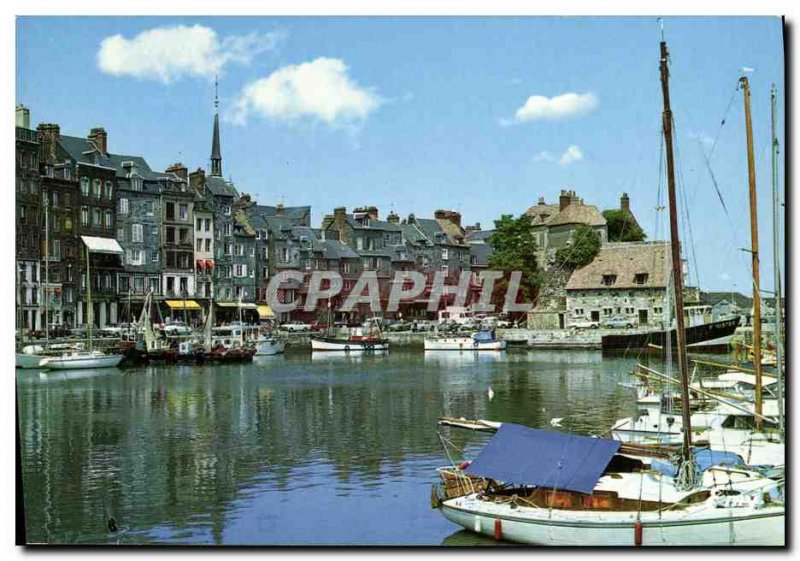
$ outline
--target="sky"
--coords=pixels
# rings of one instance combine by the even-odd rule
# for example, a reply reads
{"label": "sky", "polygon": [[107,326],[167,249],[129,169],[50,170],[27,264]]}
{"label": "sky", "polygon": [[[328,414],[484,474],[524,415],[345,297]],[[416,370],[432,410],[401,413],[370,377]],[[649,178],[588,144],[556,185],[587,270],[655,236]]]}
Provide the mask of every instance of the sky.
{"label": "sky", "polygon": [[[94,126],[106,127],[109,152],[143,156],[155,170],[182,161],[190,170],[209,167],[216,75],[219,81],[223,173],[262,204],[311,205],[314,227],[337,206],[377,205],[382,217],[391,212],[431,217],[439,207],[461,211],[463,224],[480,223],[485,230],[502,214],[519,215],[541,197],[554,204],[561,189],[574,189],[587,204],[617,209],[621,193],[628,192],[635,215],[652,241],[669,235],[664,205],[659,64],[660,27],[656,17],[495,17],[295,18],[277,17],[20,17],[17,21],[16,101],[30,107],[32,123],[59,122],[63,134],[83,136]],[[743,95],[736,85],[743,72],[750,78],[757,175],[762,289],[773,290],[769,85],[778,88],[778,140],[783,147],[784,76],[782,26],[780,18],[666,17],[662,23],[671,56],[671,99],[676,129],[678,185],[682,203],[682,235],[693,282],[705,290],[751,291],[750,242]],[[783,201],[783,170],[779,182]]]}

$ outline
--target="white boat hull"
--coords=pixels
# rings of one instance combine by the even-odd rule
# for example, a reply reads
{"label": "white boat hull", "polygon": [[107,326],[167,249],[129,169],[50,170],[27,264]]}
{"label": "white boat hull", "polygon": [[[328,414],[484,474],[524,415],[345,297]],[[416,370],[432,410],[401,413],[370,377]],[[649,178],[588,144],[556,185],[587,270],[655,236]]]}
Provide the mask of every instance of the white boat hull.
{"label": "white boat hull", "polygon": [[377,351],[387,351],[389,346],[388,342],[341,342],[318,339],[311,339],[312,351],[337,351],[353,353],[359,353]]}
{"label": "white boat hull", "polygon": [[66,370],[81,369],[102,368],[115,367],[123,360],[123,355],[105,355],[103,356],[92,356],[88,357],[78,356],[56,357],[48,358],[43,361],[42,367],[52,370]]}
{"label": "white boat hull", "polygon": [[27,369],[33,369],[40,368],[42,362],[46,357],[40,355],[20,353],[16,353],[16,368]]}
{"label": "white boat hull", "polygon": [[258,341],[256,344],[256,356],[264,356],[275,355],[283,353],[286,345],[285,341],[277,340],[268,340],[264,341]]}
{"label": "white boat hull", "polygon": [[507,346],[507,341],[501,340],[482,342],[476,341],[468,337],[441,337],[443,338],[424,339],[424,348],[427,352],[429,350],[452,351],[500,351],[505,350]]}
{"label": "white boat hull", "polygon": [[[444,501],[440,508],[446,518],[470,531],[490,536],[495,536],[495,521],[500,520],[501,539],[528,544],[567,546],[634,546],[637,512],[603,512],[601,517],[586,518],[585,512],[523,507],[512,508],[507,504],[502,505],[477,500],[472,495]],[[680,511],[674,510],[641,512],[640,519],[642,527],[641,545],[658,546],[707,546],[762,545],[781,546],[785,544],[785,509],[778,506],[759,508],[748,507],[714,508],[704,503]]]}

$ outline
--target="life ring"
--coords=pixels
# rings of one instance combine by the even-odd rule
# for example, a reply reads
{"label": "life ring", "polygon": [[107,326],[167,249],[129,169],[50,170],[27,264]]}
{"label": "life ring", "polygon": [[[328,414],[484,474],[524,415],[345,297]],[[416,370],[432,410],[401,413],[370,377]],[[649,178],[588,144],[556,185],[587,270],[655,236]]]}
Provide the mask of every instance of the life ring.
{"label": "life ring", "polygon": [[349,352],[350,351],[350,347],[349,345],[345,345],[344,350],[345,352]]}

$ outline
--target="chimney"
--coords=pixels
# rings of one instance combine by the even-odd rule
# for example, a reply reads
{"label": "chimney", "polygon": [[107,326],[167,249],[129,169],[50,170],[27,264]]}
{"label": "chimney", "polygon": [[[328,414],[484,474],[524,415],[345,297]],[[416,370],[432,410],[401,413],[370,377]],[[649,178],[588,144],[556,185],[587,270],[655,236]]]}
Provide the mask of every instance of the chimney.
{"label": "chimney", "polygon": [[40,124],[37,128],[38,138],[40,145],[40,161],[42,164],[55,165],[57,162],[56,151],[58,142],[60,138],[60,128],[58,124]]}
{"label": "chimney", "polygon": [[540,196],[538,200],[538,205],[545,205],[545,201],[544,197]]}
{"label": "chimney", "polygon": [[630,201],[629,197],[627,193],[623,192],[623,193],[620,200],[620,209],[626,212],[630,212]]}
{"label": "chimney", "polygon": [[16,126],[21,128],[30,129],[30,110],[22,104],[18,104],[16,107]]}
{"label": "chimney", "polygon": [[198,168],[197,170],[189,174],[189,186],[202,196],[205,194],[205,173],[202,168]]}
{"label": "chimney", "polygon": [[[276,215],[282,216],[283,214],[284,216],[284,206],[282,203],[278,203],[276,206]],[[248,196],[248,202],[249,200],[249,194]]]}
{"label": "chimney", "polygon": [[347,236],[345,227],[346,213],[346,207],[338,207],[334,209],[333,226],[338,231],[339,235],[339,240],[344,243],[348,242],[347,241]]}
{"label": "chimney", "polygon": [[367,215],[371,220],[379,220],[379,209],[375,206],[361,206],[363,207],[358,207],[353,210],[354,213],[363,213]]}
{"label": "chimney", "polygon": [[172,173],[184,180],[188,180],[188,169],[181,163],[175,163],[168,167],[165,171],[167,173]]}
{"label": "chimney", "polygon": [[407,222],[409,224],[416,224],[416,219],[414,214],[412,213],[408,215]]}
{"label": "chimney", "polygon": [[107,153],[107,134],[104,128],[100,127],[95,127],[97,128],[92,128],[88,136],[88,139],[93,142],[95,146],[101,154],[106,155]]}
{"label": "chimney", "polygon": [[561,190],[559,198],[559,211],[564,210],[570,204],[571,200],[571,192],[567,190]]}
{"label": "chimney", "polygon": [[391,211],[387,216],[387,220],[389,223],[398,224],[400,220],[399,215],[398,215],[393,211]]}

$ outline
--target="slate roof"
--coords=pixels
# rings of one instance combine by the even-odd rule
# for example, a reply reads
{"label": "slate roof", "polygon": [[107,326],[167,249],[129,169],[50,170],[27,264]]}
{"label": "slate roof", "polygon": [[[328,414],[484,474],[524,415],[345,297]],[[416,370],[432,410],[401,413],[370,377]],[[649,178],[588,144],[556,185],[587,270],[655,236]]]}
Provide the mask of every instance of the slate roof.
{"label": "slate roof", "polygon": [[481,266],[489,266],[489,259],[494,249],[487,243],[476,243],[470,245],[470,254],[474,265]]}
{"label": "slate roof", "polygon": [[340,259],[345,258],[356,259],[360,257],[350,246],[337,240],[324,240],[323,243],[325,247],[325,257],[329,259]]}
{"label": "slate roof", "polygon": [[474,230],[467,233],[466,237],[469,242],[479,242],[481,241],[487,243],[489,239],[494,232],[494,230]]}
{"label": "slate roof", "polygon": [[[298,206],[294,207],[283,207],[283,214],[291,219],[297,221],[298,223],[304,221],[307,223],[311,220],[307,220],[311,212],[311,206]],[[257,213],[266,216],[273,216],[278,215],[278,210],[276,206],[255,205],[251,208],[253,213]]]}
{"label": "slate roof", "polygon": [[[566,286],[566,290],[587,289],[601,289],[606,290],[652,288],[666,288],[669,271],[669,245],[665,242],[634,242],[630,243],[610,243],[602,246],[594,260],[587,265],[573,272]],[[603,275],[616,275],[616,282],[609,287],[603,284]],[[640,284],[633,282],[636,274],[647,273],[647,282]]]}
{"label": "slate roof", "polygon": [[206,176],[205,180],[206,182],[206,188],[215,196],[219,196],[236,197],[238,194],[235,188],[221,177],[213,176]]}

